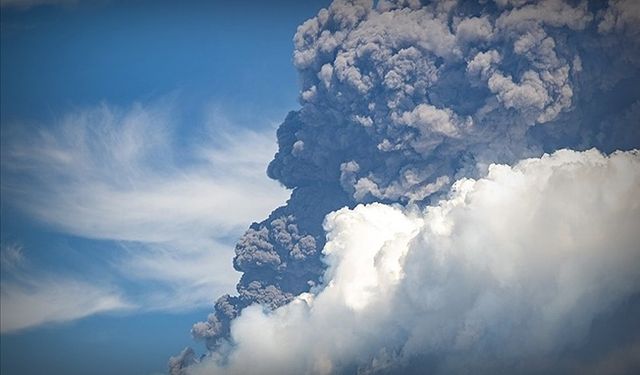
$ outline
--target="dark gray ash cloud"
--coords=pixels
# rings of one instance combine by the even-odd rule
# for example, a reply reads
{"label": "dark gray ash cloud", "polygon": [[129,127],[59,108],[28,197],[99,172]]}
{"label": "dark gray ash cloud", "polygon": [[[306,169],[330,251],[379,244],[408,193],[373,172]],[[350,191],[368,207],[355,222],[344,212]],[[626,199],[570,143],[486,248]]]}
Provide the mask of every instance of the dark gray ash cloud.
{"label": "dark gray ash cloud", "polygon": [[291,199],[261,223],[254,223],[237,244],[234,268],[244,274],[237,287],[238,295],[221,297],[206,321],[193,325],[193,336],[203,339],[213,354],[227,347],[231,322],[246,307],[257,302],[270,310],[289,303],[298,295],[322,284],[326,266],[321,257],[326,238],[322,225],[325,215],[342,207],[372,202],[393,203],[423,207],[441,199],[454,181],[464,177],[477,178],[485,175],[491,162],[512,164],[522,159],[565,148],[584,150],[595,147],[606,153],[640,146],[640,2],[631,0],[588,1],[406,1],[356,1],[338,0],[299,27],[294,38],[293,60],[301,79],[300,109],[289,114],[278,130],[278,151],[268,169],[268,175],[292,190]]}

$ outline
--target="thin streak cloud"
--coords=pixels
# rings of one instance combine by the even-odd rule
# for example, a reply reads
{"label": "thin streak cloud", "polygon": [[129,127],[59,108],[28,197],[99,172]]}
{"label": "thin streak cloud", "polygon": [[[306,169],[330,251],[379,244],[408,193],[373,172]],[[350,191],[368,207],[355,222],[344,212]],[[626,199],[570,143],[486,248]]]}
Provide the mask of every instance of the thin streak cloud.
{"label": "thin streak cloud", "polygon": [[[229,121],[222,121],[219,113],[184,132],[184,125],[168,99],[147,105],[140,104],[124,109],[103,104],[96,107],[69,113],[53,124],[22,129],[14,127],[3,140],[2,157],[2,190],[4,198],[19,210],[59,232],[85,238],[113,241],[113,259],[102,266],[119,279],[145,286],[144,293],[135,295],[138,310],[185,310],[209,304],[213,295],[231,291],[239,276],[228,266],[233,256],[232,242],[250,222],[252,218],[266,215],[274,205],[283,204],[289,193],[265,175],[266,164],[276,149],[274,129],[258,132],[245,128],[232,129]],[[40,306],[43,315],[9,326],[20,328],[52,321],[70,320],[98,312],[128,306],[118,295],[127,295],[124,286],[114,294],[105,292],[100,287],[63,279],[41,287],[34,281],[28,289],[3,281],[3,302],[8,312],[37,305],[38,297],[44,292],[51,303]],[[68,311],[63,306],[73,309],[74,291],[101,302],[99,308],[85,307],[80,314]],[[185,142],[175,142],[175,135],[181,129],[185,135]],[[59,311],[50,306],[63,305]]]}

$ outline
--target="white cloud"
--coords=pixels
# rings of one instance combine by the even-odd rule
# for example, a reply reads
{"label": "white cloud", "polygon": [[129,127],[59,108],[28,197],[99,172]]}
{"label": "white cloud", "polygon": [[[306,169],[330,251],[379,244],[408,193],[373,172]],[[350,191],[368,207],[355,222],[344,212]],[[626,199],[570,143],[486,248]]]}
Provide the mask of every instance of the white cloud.
{"label": "white cloud", "polygon": [[[154,242],[176,241],[244,228],[252,218],[263,216],[286,199],[287,192],[265,177],[266,165],[275,152],[275,138],[271,130],[260,133],[245,129],[223,129],[218,133],[205,129],[203,136],[197,143],[179,147],[172,144],[171,134],[177,131],[171,111],[163,108],[136,105],[127,112],[104,106],[68,115],[53,128],[40,130],[8,145],[2,166],[11,172],[23,174],[30,178],[29,185],[17,180],[3,184],[3,190],[16,196],[15,202],[39,219],[69,233],[91,238]],[[188,165],[178,165],[176,158],[192,158]]]}
{"label": "white cloud", "polygon": [[12,270],[18,267],[23,264],[24,260],[23,247],[20,243],[12,242],[7,244],[2,244],[0,251],[0,265],[3,269]]}
{"label": "white cloud", "polygon": [[48,275],[41,272],[35,272],[25,255],[23,245],[15,241],[2,245],[0,252],[3,279],[0,285],[0,333],[10,333],[42,324],[63,322],[83,318],[94,314],[115,311],[122,311],[134,308],[134,306],[125,300],[115,288],[94,282],[80,281],[73,278]]}
{"label": "white cloud", "polygon": [[82,318],[98,313],[127,310],[133,308],[119,293],[111,288],[96,285],[66,278],[41,278],[16,282],[3,282],[1,287],[0,320],[0,332],[7,333],[47,323],[58,323]]}
{"label": "white cloud", "polygon": [[231,268],[233,256],[233,246],[212,240],[213,241],[181,247],[174,244],[160,244],[130,243],[120,244],[126,253],[123,259],[115,262],[115,267],[122,276],[137,282],[144,286],[142,294],[137,296],[145,310],[158,310],[181,311],[204,306],[210,306],[215,298],[232,290],[238,277],[236,272]]}
{"label": "white cloud", "polygon": [[[92,239],[113,240],[117,260],[103,266],[113,268],[118,275],[145,286],[143,294],[135,297],[142,309],[186,309],[209,304],[218,294],[231,292],[238,276],[231,267],[233,242],[254,219],[265,216],[276,206],[283,204],[289,193],[266,176],[266,167],[276,150],[274,128],[259,132],[232,125],[217,112],[198,124],[184,125],[168,99],[152,104],[137,104],[126,110],[106,105],[70,113],[59,121],[46,127],[26,127],[22,130],[9,129],[2,146],[3,200],[60,232]],[[8,296],[16,298],[15,286],[2,282]],[[36,301],[41,292],[37,290],[32,297],[19,299],[23,305]],[[69,290],[83,291],[89,284]],[[115,306],[117,299],[109,299]]]}
{"label": "white cloud", "polygon": [[[564,150],[536,159],[526,159],[513,167],[492,164],[485,179],[463,179],[455,183],[449,198],[422,211],[378,204],[341,209],[327,216],[328,241],[323,252],[328,266],[323,289],[300,295],[293,302],[269,313],[256,305],[245,310],[232,324],[232,343],[225,364],[216,363],[217,354],[188,370],[195,374],[260,372],[277,374],[361,372],[399,372],[412,361],[440,373],[468,372],[469,368],[491,373],[566,371],[576,363],[555,361],[563,350],[579,348],[588,333],[592,321],[640,291],[640,248],[640,154],[636,151],[615,153],[607,157],[594,150],[583,152]],[[618,364],[623,368],[633,362]]]}

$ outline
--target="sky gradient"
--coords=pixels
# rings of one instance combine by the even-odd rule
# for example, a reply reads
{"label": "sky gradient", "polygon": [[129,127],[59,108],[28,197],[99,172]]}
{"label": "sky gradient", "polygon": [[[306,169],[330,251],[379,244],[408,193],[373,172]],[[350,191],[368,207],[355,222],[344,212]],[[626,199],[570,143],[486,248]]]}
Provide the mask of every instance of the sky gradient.
{"label": "sky gradient", "polygon": [[[101,308],[80,303],[65,311],[47,312],[66,302],[53,297],[39,306],[34,318],[2,323],[2,374],[67,373],[140,374],[166,371],[167,358],[194,343],[189,334],[190,325],[204,314],[221,292],[231,292],[238,276],[230,267],[233,244],[244,228],[287,198],[286,191],[269,182],[263,170],[275,151],[275,125],[297,102],[297,77],[291,64],[292,36],[298,24],[322,7],[322,3],[304,2],[247,3],[205,2],[91,2],[14,5],[2,3],[1,69],[2,181],[3,314],[9,291],[20,297],[49,295],[74,291],[107,299]],[[189,190],[193,200],[217,194],[224,200],[241,184],[269,185],[270,192],[256,196],[265,200],[260,209],[254,202],[234,215],[222,201],[199,213],[186,208],[187,226],[200,237],[191,244],[183,237],[188,230],[172,233],[166,238],[155,238],[162,226],[177,224],[150,211],[127,223],[126,195],[135,201],[152,189],[143,180],[166,185],[166,191],[158,191],[155,204],[166,203],[164,215],[187,203],[175,195],[185,188],[168,183],[178,177],[177,168],[189,175],[184,181],[202,181],[202,188]],[[155,134],[167,131],[144,159],[116,160],[118,156],[98,144],[128,125],[131,136],[150,144]],[[114,195],[100,204],[122,206],[91,219],[81,205],[64,218],[56,213],[72,209],[73,194],[90,194],[88,185],[110,189]],[[38,161],[20,156],[45,146],[34,132],[61,140],[48,146],[75,159],[93,160],[87,166],[58,165],[58,170],[45,177],[42,169],[56,168],[46,154]],[[237,174],[211,192],[218,178],[206,176],[229,173],[227,155],[252,175]],[[239,131],[254,138],[252,150],[222,148],[224,140],[239,139]],[[84,139],[77,132],[89,130],[96,119],[104,126]],[[184,295],[184,288],[196,284],[201,291],[196,298]],[[183,151],[198,148],[212,150],[209,156]],[[185,251],[193,256],[183,264],[175,257]],[[114,175],[137,180],[138,187],[116,179]],[[61,198],[58,188],[68,192],[67,201],[52,202]],[[72,132],[78,137],[71,143],[62,140]],[[44,210],[38,213],[27,207],[33,203]],[[156,229],[141,224],[147,220],[155,221]],[[29,163],[34,169],[17,168],[18,163]],[[148,264],[162,256],[166,264]],[[171,168],[167,168],[167,154],[171,154]],[[202,280],[206,272],[219,274]]]}
{"label": "sky gradient", "polygon": [[307,374],[596,373],[631,374],[640,372],[640,232],[640,3],[635,0],[487,0],[334,0],[330,2],[223,2],[1,0],[1,232],[0,233],[2,374]]}

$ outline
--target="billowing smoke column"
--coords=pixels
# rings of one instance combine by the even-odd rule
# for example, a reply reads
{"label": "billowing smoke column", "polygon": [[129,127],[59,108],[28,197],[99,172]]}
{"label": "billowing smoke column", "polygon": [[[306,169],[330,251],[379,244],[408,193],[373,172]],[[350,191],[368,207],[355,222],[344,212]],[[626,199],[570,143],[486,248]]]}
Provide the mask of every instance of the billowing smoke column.
{"label": "billowing smoke column", "polygon": [[[393,203],[424,208],[444,197],[453,182],[463,177],[478,178],[486,174],[491,163],[513,164],[521,159],[564,148],[583,150],[596,147],[607,154],[617,149],[627,150],[640,146],[640,2],[632,0],[591,1],[528,0],[462,1],[378,1],[337,1],[300,26],[294,38],[294,63],[301,77],[301,109],[290,113],[278,130],[279,150],[269,167],[267,174],[294,191],[286,206],[276,209],[265,221],[253,224],[237,244],[234,268],[243,273],[236,296],[221,296],[208,320],[194,325],[193,336],[204,339],[214,357],[228,350],[231,322],[248,306],[256,303],[273,310],[299,298],[300,293],[327,287],[326,262],[321,255],[326,240],[322,225],[325,215],[340,208],[369,202]],[[424,336],[451,334],[441,327],[434,333],[424,327]],[[183,365],[179,357],[172,362],[178,374]],[[458,286],[464,288],[468,281],[459,269],[462,278]],[[510,328],[505,326],[497,335],[508,335]],[[414,279],[416,291],[425,288]],[[476,335],[471,321],[468,335]],[[637,169],[637,163],[628,163],[627,167]],[[510,313],[532,313],[526,309]],[[407,295],[410,284],[403,282]],[[455,345],[452,337],[445,344]],[[189,351],[189,362],[196,362]]]}
{"label": "billowing smoke column", "polygon": [[[325,224],[327,232],[325,285],[298,296],[294,301],[270,313],[259,306],[248,307],[234,322],[231,329],[232,349],[223,360],[209,358],[191,368],[193,374],[259,374],[476,373],[584,373],[591,368],[602,367],[596,373],[616,373],[614,365],[623,366],[620,374],[640,371],[640,336],[637,311],[625,313],[636,322],[635,341],[629,346],[620,335],[612,345],[592,331],[592,322],[599,316],[607,317],[605,328],[610,331],[619,330],[621,322],[610,312],[640,294],[640,154],[636,151],[604,156],[595,150],[580,152],[563,150],[549,156],[525,160],[513,166],[493,165],[484,179],[462,179],[454,184],[450,196],[423,211],[376,203],[341,209],[328,215]],[[584,342],[595,343],[595,348],[583,349]],[[629,333],[634,324],[621,325]]]}

